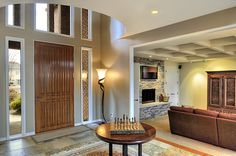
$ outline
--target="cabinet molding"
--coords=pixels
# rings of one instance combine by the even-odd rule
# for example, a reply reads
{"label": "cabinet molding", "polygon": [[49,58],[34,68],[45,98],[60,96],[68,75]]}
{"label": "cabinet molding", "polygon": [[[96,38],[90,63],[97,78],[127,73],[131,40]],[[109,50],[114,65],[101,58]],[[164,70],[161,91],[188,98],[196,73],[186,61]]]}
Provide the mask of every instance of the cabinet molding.
{"label": "cabinet molding", "polygon": [[213,71],[208,71],[208,109],[210,110],[214,110],[222,112],[229,112],[236,113],[236,71],[217,71],[211,72]]}

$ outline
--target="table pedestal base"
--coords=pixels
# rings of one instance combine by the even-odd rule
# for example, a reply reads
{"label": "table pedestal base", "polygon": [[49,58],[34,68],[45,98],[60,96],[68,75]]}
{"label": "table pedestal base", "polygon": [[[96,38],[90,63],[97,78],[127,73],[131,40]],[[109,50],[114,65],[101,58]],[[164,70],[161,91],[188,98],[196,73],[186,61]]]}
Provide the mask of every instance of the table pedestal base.
{"label": "table pedestal base", "polygon": [[[122,156],[128,156],[128,145],[124,144],[123,146],[122,144]],[[109,156],[112,156],[113,154],[113,146],[110,142],[109,144]],[[138,156],[142,156],[142,144],[138,144]]]}

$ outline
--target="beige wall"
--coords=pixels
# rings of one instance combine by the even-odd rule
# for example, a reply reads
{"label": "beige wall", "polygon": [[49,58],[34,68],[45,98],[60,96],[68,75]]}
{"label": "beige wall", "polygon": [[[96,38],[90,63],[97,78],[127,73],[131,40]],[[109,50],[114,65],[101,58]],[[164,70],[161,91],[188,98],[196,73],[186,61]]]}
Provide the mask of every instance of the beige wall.
{"label": "beige wall", "polygon": [[236,70],[236,58],[231,58],[233,59],[222,59],[209,61],[205,62],[187,63],[182,64],[182,68],[180,71],[180,104],[185,105],[189,105],[198,108],[207,109],[207,75],[206,71],[217,71],[232,70]]}
{"label": "beige wall", "polygon": [[61,35],[50,34],[42,32],[38,32],[34,31],[33,16],[33,4],[27,4],[25,8],[26,9],[25,20],[25,29],[17,29],[13,28],[5,27],[5,15],[4,8],[0,8],[0,76],[0,116],[0,138],[5,137],[6,135],[6,107],[5,98],[6,94],[5,89],[6,84],[5,75],[5,36],[16,37],[25,39],[25,67],[26,95],[26,133],[34,132],[35,122],[35,118],[34,111],[35,113],[34,92],[34,45],[34,40],[38,41],[49,42],[60,44],[66,44],[74,46],[74,59],[75,81],[74,86],[75,90],[74,94],[75,112],[75,123],[81,123],[80,104],[80,50],[81,46],[89,47],[93,47],[93,67],[93,102],[94,108],[93,119],[100,119],[100,97],[97,93],[98,86],[97,85],[97,75],[95,69],[100,67],[100,28],[101,23],[100,22],[101,15],[97,13],[93,12],[93,42],[80,40],[80,9],[75,9],[75,38],[60,36]]}
{"label": "beige wall", "polygon": [[130,92],[129,88],[130,84],[129,79],[130,76],[129,63],[130,58],[129,53],[131,46],[147,42],[159,40],[177,36],[206,30],[210,29],[224,26],[232,24],[236,24],[236,8],[230,9],[193,19],[183,22],[171,25],[139,34],[120,39],[115,38],[124,31],[124,28],[118,24],[112,19],[106,16],[102,16],[102,46],[101,52],[102,64],[107,68],[109,68],[109,70],[106,81],[106,86],[105,105],[108,106],[106,111],[108,118],[110,113],[114,113],[120,115],[129,113],[129,98]]}

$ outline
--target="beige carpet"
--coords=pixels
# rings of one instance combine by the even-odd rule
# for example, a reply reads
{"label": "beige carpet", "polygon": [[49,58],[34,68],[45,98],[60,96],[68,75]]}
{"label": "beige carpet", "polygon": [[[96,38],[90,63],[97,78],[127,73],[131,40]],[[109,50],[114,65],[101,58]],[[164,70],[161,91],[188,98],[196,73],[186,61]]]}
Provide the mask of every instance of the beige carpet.
{"label": "beige carpet", "polygon": [[53,139],[58,138],[69,135],[77,133],[86,132],[84,131],[89,131],[90,129],[88,127],[84,126],[80,126],[76,127],[66,128],[63,129],[50,131],[48,132],[38,134],[32,137],[34,141],[38,142],[37,143]]}

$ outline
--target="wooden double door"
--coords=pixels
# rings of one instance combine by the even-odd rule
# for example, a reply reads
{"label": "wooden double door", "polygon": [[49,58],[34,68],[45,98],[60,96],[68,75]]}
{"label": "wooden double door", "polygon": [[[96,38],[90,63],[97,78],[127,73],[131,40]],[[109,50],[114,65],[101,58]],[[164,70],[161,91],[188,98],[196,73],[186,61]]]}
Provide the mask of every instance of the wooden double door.
{"label": "wooden double door", "polygon": [[236,71],[224,71],[222,72],[208,72],[208,108],[211,109],[226,112],[236,112]]}
{"label": "wooden double door", "polygon": [[73,47],[69,46],[39,42],[35,42],[35,97],[36,129],[36,133],[38,133],[52,130],[66,127],[70,127],[74,125],[74,82],[73,75],[74,71],[73,52]]}

